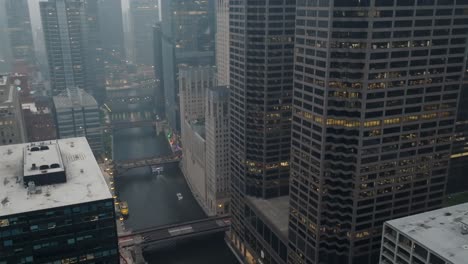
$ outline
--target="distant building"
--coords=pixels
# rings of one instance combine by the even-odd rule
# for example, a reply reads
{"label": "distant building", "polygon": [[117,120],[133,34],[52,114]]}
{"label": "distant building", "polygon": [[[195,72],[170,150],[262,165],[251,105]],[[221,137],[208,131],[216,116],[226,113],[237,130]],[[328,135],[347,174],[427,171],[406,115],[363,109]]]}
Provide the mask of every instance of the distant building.
{"label": "distant building", "polygon": [[210,87],[206,92],[205,115],[205,164],[206,182],[207,204],[211,211],[220,214],[229,213],[230,208],[229,201],[230,198],[229,193],[229,140],[229,90],[226,86]]}
{"label": "distant building", "polygon": [[15,72],[21,72],[23,73],[28,72],[35,63],[34,47],[33,40],[32,30],[29,11],[28,0],[0,0],[0,9],[4,9],[3,13],[4,17],[5,29],[7,33],[5,43],[4,43],[7,61],[6,62],[9,66],[10,71]]}
{"label": "distant building", "polygon": [[159,19],[158,0],[129,0],[130,6],[129,13],[130,17],[133,51],[129,59],[136,64],[153,65],[154,61],[153,48],[153,27]]}
{"label": "distant building", "polygon": [[154,65],[160,70],[159,77],[164,85],[165,111],[166,117],[171,127],[176,130],[180,130],[179,117],[180,113],[179,106],[178,90],[179,86],[176,77],[178,75],[177,66],[184,64],[195,66],[200,65],[214,65],[215,61],[215,24],[214,1],[197,1],[175,0],[173,1],[161,1],[161,35],[162,65]]}
{"label": "distant building", "polygon": [[216,68],[211,66],[199,67],[181,66],[179,70],[180,99],[181,119],[181,138],[183,151],[182,170],[187,181],[192,191],[198,199],[198,201],[207,214],[211,215],[216,214],[216,207],[212,199],[210,200],[208,196],[208,187],[212,188],[208,181],[206,171],[206,155],[205,114],[206,94],[208,89],[215,86],[215,81]]}
{"label": "distant building", "polygon": [[0,259],[2,263],[76,263],[81,262],[108,263],[119,264],[118,243],[113,199],[97,163],[85,138],[71,138],[62,140],[4,146],[0,147],[0,225]]}
{"label": "distant building", "polygon": [[155,108],[158,114],[165,117],[165,97],[164,92],[163,63],[162,38],[162,32],[161,23],[159,22],[153,27],[154,61],[154,70],[155,78],[159,80],[158,86],[156,87],[155,94]]}
{"label": "distant building", "polygon": [[380,264],[467,264],[468,256],[468,203],[458,205],[427,212],[394,220],[389,221],[384,224],[381,250],[380,255]]}
{"label": "distant building", "polygon": [[27,142],[33,142],[51,140],[57,139],[57,129],[52,109],[47,100],[42,101],[36,100],[28,103],[22,103],[22,109],[26,131],[27,138]]}
{"label": "distant building", "polygon": [[121,0],[98,0],[99,19],[98,19],[100,28],[102,45],[103,49],[107,55],[114,54],[120,58],[125,58],[124,36],[123,25],[122,4]]}
{"label": "distant building", "polygon": [[229,0],[216,0],[216,64],[218,72],[217,73],[218,85],[229,85],[229,80],[230,76],[229,71],[229,14]]}
{"label": "distant building", "polygon": [[95,154],[100,154],[103,150],[102,133],[100,123],[100,110],[96,101],[92,96],[81,89],[75,88],[77,89],[68,89],[60,94],[53,97],[54,107],[57,122],[58,134],[59,139],[85,136],[87,139],[91,148]]}
{"label": "distant building", "polygon": [[52,95],[56,96],[70,87],[76,87],[84,89],[95,97],[98,102],[102,103],[105,97],[105,85],[102,55],[102,49],[100,44],[97,0],[48,0],[40,3],[41,16],[48,58],[49,70],[52,91]]}
{"label": "distant building", "polygon": [[0,75],[0,145],[16,144],[26,142],[25,127],[19,97],[19,90],[15,84],[15,83],[19,85],[18,81],[14,77],[14,75]]}

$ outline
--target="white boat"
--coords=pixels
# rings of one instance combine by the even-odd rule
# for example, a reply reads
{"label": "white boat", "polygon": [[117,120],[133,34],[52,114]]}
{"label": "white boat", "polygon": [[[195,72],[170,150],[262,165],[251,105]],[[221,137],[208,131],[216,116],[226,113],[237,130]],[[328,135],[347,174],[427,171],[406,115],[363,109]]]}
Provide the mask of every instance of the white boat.
{"label": "white boat", "polygon": [[183,197],[181,193],[178,193],[176,194],[179,201],[183,199]]}

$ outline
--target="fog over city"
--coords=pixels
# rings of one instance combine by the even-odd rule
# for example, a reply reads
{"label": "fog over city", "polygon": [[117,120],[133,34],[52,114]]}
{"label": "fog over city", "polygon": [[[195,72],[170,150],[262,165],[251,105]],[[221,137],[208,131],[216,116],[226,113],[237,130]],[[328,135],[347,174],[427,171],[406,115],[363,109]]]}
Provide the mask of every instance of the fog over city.
{"label": "fog over city", "polygon": [[468,264],[468,41],[468,0],[0,0],[0,264],[34,263],[187,264]]}

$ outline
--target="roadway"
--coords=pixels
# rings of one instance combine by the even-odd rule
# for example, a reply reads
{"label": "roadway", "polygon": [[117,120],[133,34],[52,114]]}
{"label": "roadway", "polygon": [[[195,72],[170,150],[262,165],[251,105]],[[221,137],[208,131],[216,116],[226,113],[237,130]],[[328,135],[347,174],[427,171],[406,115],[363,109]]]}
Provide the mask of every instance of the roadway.
{"label": "roadway", "polygon": [[119,243],[120,247],[131,247],[137,245],[145,246],[145,245],[176,241],[188,238],[206,235],[220,232],[224,232],[228,230],[230,226],[230,216],[221,216],[219,217],[214,217],[183,223],[164,226],[147,229],[119,235]]}

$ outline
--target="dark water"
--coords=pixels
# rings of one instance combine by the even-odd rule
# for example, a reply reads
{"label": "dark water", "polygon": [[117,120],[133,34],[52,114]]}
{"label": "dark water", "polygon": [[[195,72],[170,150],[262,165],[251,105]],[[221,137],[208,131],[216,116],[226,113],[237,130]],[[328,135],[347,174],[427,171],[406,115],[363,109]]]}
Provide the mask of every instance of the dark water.
{"label": "dark water", "polygon": [[[120,199],[128,202],[130,215],[125,222],[126,227],[134,230],[194,220],[206,217],[203,211],[193,197],[180,170],[176,164],[164,166],[164,174],[157,176],[153,175],[148,167],[131,170],[115,178],[116,188]],[[163,250],[145,252],[145,259],[150,263],[173,264],[209,264],[213,263],[234,264],[238,263],[224,242],[223,235],[219,234],[181,243]],[[131,128],[114,132],[114,160],[143,158],[170,153],[170,148],[164,136],[156,136],[153,128]],[[181,193],[184,198],[180,202],[177,198],[176,193]]]}

